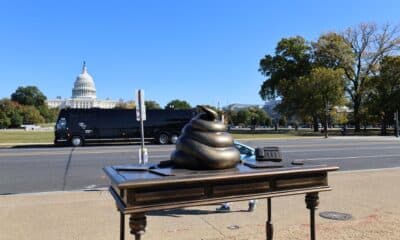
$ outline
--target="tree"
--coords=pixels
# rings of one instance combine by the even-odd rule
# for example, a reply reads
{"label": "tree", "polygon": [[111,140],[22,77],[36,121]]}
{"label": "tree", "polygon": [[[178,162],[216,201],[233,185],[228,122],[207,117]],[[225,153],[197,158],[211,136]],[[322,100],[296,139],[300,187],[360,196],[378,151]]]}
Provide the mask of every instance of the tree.
{"label": "tree", "polygon": [[281,98],[281,103],[277,106],[277,110],[283,115],[296,115],[303,100],[299,98],[296,87],[298,84],[297,82],[301,77],[308,76],[313,66],[312,55],[313,57],[311,45],[303,38],[299,36],[295,37],[289,38],[284,38],[279,41],[275,50],[275,55],[266,55],[260,62],[259,72],[268,78],[263,83],[259,92],[260,95],[263,100]]}
{"label": "tree", "polygon": [[187,101],[175,99],[175,100],[170,101],[165,107],[165,109],[190,109],[192,108],[190,104]]}
{"label": "tree", "polygon": [[238,111],[236,117],[236,125],[241,125],[239,124],[245,125],[249,125],[250,123],[251,118],[251,114],[249,110],[247,109],[242,109]]}
{"label": "tree", "polygon": [[15,128],[20,127],[23,123],[23,117],[20,112],[14,111],[13,110],[10,114],[10,126],[8,127]]}
{"label": "tree", "polygon": [[145,100],[145,105],[146,109],[161,109],[160,105],[155,101],[151,100],[147,100],[146,102]]}
{"label": "tree", "polygon": [[262,109],[258,108],[249,108],[250,116],[251,119],[254,119],[254,124],[259,125],[268,125],[269,122],[270,124],[270,120],[267,113]]}
{"label": "tree", "polygon": [[264,125],[268,127],[272,126],[272,119],[269,117],[267,117],[264,123]]}
{"label": "tree", "polygon": [[29,86],[25,87],[18,87],[16,91],[11,95],[11,100],[19,103],[22,105],[32,105],[36,107],[37,107],[41,106],[45,104],[46,96],[35,86]]}
{"label": "tree", "polygon": [[263,109],[250,107],[252,108],[242,109],[238,111],[227,110],[225,113],[227,120],[229,124],[237,125],[241,124],[246,125],[252,124],[253,125],[259,125],[270,126],[271,122],[271,120],[268,115]]}
{"label": "tree", "polygon": [[136,107],[135,101],[129,101],[123,102],[125,101],[121,100],[116,104],[115,108],[120,109],[135,109]]}
{"label": "tree", "polygon": [[237,113],[236,111],[228,110],[226,110],[225,113],[225,119],[227,124],[232,125],[236,125],[236,121]]}
{"label": "tree", "polygon": [[[345,48],[344,38],[334,33],[321,35],[316,43],[309,44],[301,37],[297,37],[286,39],[282,39],[278,44],[274,56],[266,55],[260,62],[260,72],[267,77],[261,87],[260,95],[264,100],[279,97],[282,99],[281,103],[277,106],[277,110],[283,115],[288,117],[293,116],[297,116],[306,119],[312,118],[314,125],[314,131],[318,131],[318,119],[321,119],[321,109],[325,109],[326,104],[322,100],[326,95],[324,87],[330,87],[331,74],[339,79],[343,78],[337,74],[344,72],[330,72],[327,68],[337,69],[348,63],[351,58],[346,54],[351,53],[350,48]],[[343,52],[340,57],[336,57],[336,52]],[[338,83],[336,80],[331,83]],[[344,95],[340,93],[340,98]],[[328,80],[319,79],[320,77]]]}
{"label": "tree", "polygon": [[343,109],[339,106],[334,106],[330,112],[330,115],[332,124],[339,125],[344,125],[348,123],[349,114],[347,111],[347,109]]}
{"label": "tree", "polygon": [[33,124],[44,123],[45,121],[38,110],[33,106],[21,106],[21,115],[23,118],[23,123],[28,124]]}
{"label": "tree", "polygon": [[0,112],[0,129],[3,128],[7,128],[11,125],[11,121],[9,117],[7,116],[5,112],[1,111]]}
{"label": "tree", "polygon": [[[378,28],[376,24],[362,24],[348,29],[341,33],[342,39],[325,39],[330,48],[320,49],[331,62],[337,61],[343,63],[338,66],[343,69],[347,80],[346,91],[350,97],[354,111],[354,115],[355,131],[360,131],[361,118],[363,106],[369,91],[368,86],[368,81],[378,74],[379,66],[379,62],[386,56],[394,53],[399,50],[400,44],[399,27],[395,26],[387,25]],[[347,50],[343,51],[337,51],[347,45],[351,50],[351,55]]]}
{"label": "tree", "polygon": [[370,91],[368,95],[368,100],[366,101],[368,105],[370,113],[380,117],[381,119],[381,134],[386,136],[386,131],[387,125],[393,122],[393,115],[400,107],[400,56],[388,56],[383,58],[380,64],[381,67],[379,75],[374,77],[369,83]]}
{"label": "tree", "polygon": [[[305,100],[301,103],[303,104],[299,111],[303,116],[311,115],[312,116],[316,116],[324,120],[325,124],[328,120],[328,114],[331,108],[334,106],[340,105],[344,103],[344,93],[345,83],[343,75],[343,70],[340,69],[336,70],[323,67],[316,67],[310,72],[309,76],[300,78],[297,86],[298,95]],[[318,125],[314,125],[314,131],[318,131]],[[324,126],[326,132],[327,130],[327,123]]]}
{"label": "tree", "polygon": [[136,105],[134,101],[129,101],[127,102],[118,102],[115,107],[115,108],[122,109],[132,109],[136,108]]}
{"label": "tree", "polygon": [[50,108],[46,105],[42,105],[38,107],[37,108],[37,109],[42,117],[43,117],[45,122],[48,123],[55,122],[57,118],[59,112],[59,108]]}
{"label": "tree", "polygon": [[296,81],[300,77],[308,74],[311,68],[311,60],[310,47],[306,42],[304,38],[297,36],[298,37],[284,38],[279,41],[275,50],[275,56],[267,55],[262,59],[261,58],[259,65],[259,71],[268,78],[263,83],[259,92],[260,95],[263,100],[270,99],[274,99],[278,96],[286,97],[290,92],[290,84]]}
{"label": "tree", "polygon": [[3,113],[2,120],[3,118],[2,123],[3,127],[20,127],[20,126],[23,122],[23,118],[21,115],[21,110],[22,106],[18,103],[10,100],[8,99],[3,99],[1,100],[0,101],[0,112]]}
{"label": "tree", "polygon": [[330,68],[335,69],[341,68],[343,69],[351,67],[354,63],[354,54],[349,44],[343,36],[337,33],[331,32],[326,34],[321,35],[316,42],[312,43],[314,59],[315,66]]}
{"label": "tree", "polygon": [[282,116],[279,120],[279,126],[286,126],[287,124],[287,118],[284,116]]}

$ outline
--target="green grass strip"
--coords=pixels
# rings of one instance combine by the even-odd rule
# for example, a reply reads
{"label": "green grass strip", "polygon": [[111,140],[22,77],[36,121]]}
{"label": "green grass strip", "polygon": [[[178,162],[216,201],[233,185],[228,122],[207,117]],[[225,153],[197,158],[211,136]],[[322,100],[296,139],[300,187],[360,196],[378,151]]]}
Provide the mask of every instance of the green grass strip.
{"label": "green grass strip", "polygon": [[54,140],[54,132],[52,131],[34,131],[14,130],[0,130],[0,143],[46,143],[53,142]]}

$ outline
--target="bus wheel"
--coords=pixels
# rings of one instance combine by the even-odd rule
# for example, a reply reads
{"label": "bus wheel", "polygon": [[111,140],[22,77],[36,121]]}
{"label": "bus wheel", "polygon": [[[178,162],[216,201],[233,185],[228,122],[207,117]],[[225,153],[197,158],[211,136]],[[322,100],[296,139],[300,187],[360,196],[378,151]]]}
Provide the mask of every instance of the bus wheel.
{"label": "bus wheel", "polygon": [[71,142],[72,146],[76,147],[84,145],[83,144],[83,142],[81,137],[79,136],[73,136],[71,140]]}
{"label": "bus wheel", "polygon": [[178,139],[178,135],[176,134],[172,134],[170,140],[172,144],[176,144],[176,143]]}
{"label": "bus wheel", "polygon": [[169,136],[165,133],[161,133],[158,138],[159,145],[160,144],[162,144],[163,145],[168,143],[169,141]]}

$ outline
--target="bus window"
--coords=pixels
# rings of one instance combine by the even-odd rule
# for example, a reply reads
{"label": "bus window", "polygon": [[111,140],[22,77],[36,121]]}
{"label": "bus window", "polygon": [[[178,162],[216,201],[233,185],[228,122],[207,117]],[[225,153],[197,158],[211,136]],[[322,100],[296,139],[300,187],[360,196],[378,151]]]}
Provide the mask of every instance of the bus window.
{"label": "bus window", "polygon": [[61,130],[66,128],[66,123],[67,125],[66,119],[63,117],[62,119],[61,117],[56,125],[56,129],[58,130]]}

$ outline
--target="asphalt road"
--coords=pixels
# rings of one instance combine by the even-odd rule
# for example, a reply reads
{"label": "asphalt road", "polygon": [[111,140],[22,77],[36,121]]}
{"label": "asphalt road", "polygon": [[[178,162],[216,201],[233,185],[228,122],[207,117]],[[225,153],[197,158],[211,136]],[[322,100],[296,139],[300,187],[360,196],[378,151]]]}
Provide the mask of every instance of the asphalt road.
{"label": "asphalt road", "polygon": [[[137,163],[139,145],[98,145],[77,148],[67,147],[48,147],[0,149],[0,194],[7,194],[71,190],[86,189],[90,190],[108,186],[108,180],[102,170],[103,166],[133,163]],[[333,137],[328,139],[315,138],[311,139],[307,138],[283,140],[255,140],[242,142],[252,147],[273,146],[279,146],[285,158],[292,160],[301,160],[317,164],[326,164],[338,165],[342,171],[368,169],[400,167],[400,140],[392,137]],[[174,146],[170,145],[165,146],[149,145],[148,150],[151,163],[156,163],[162,160],[167,160]]]}

